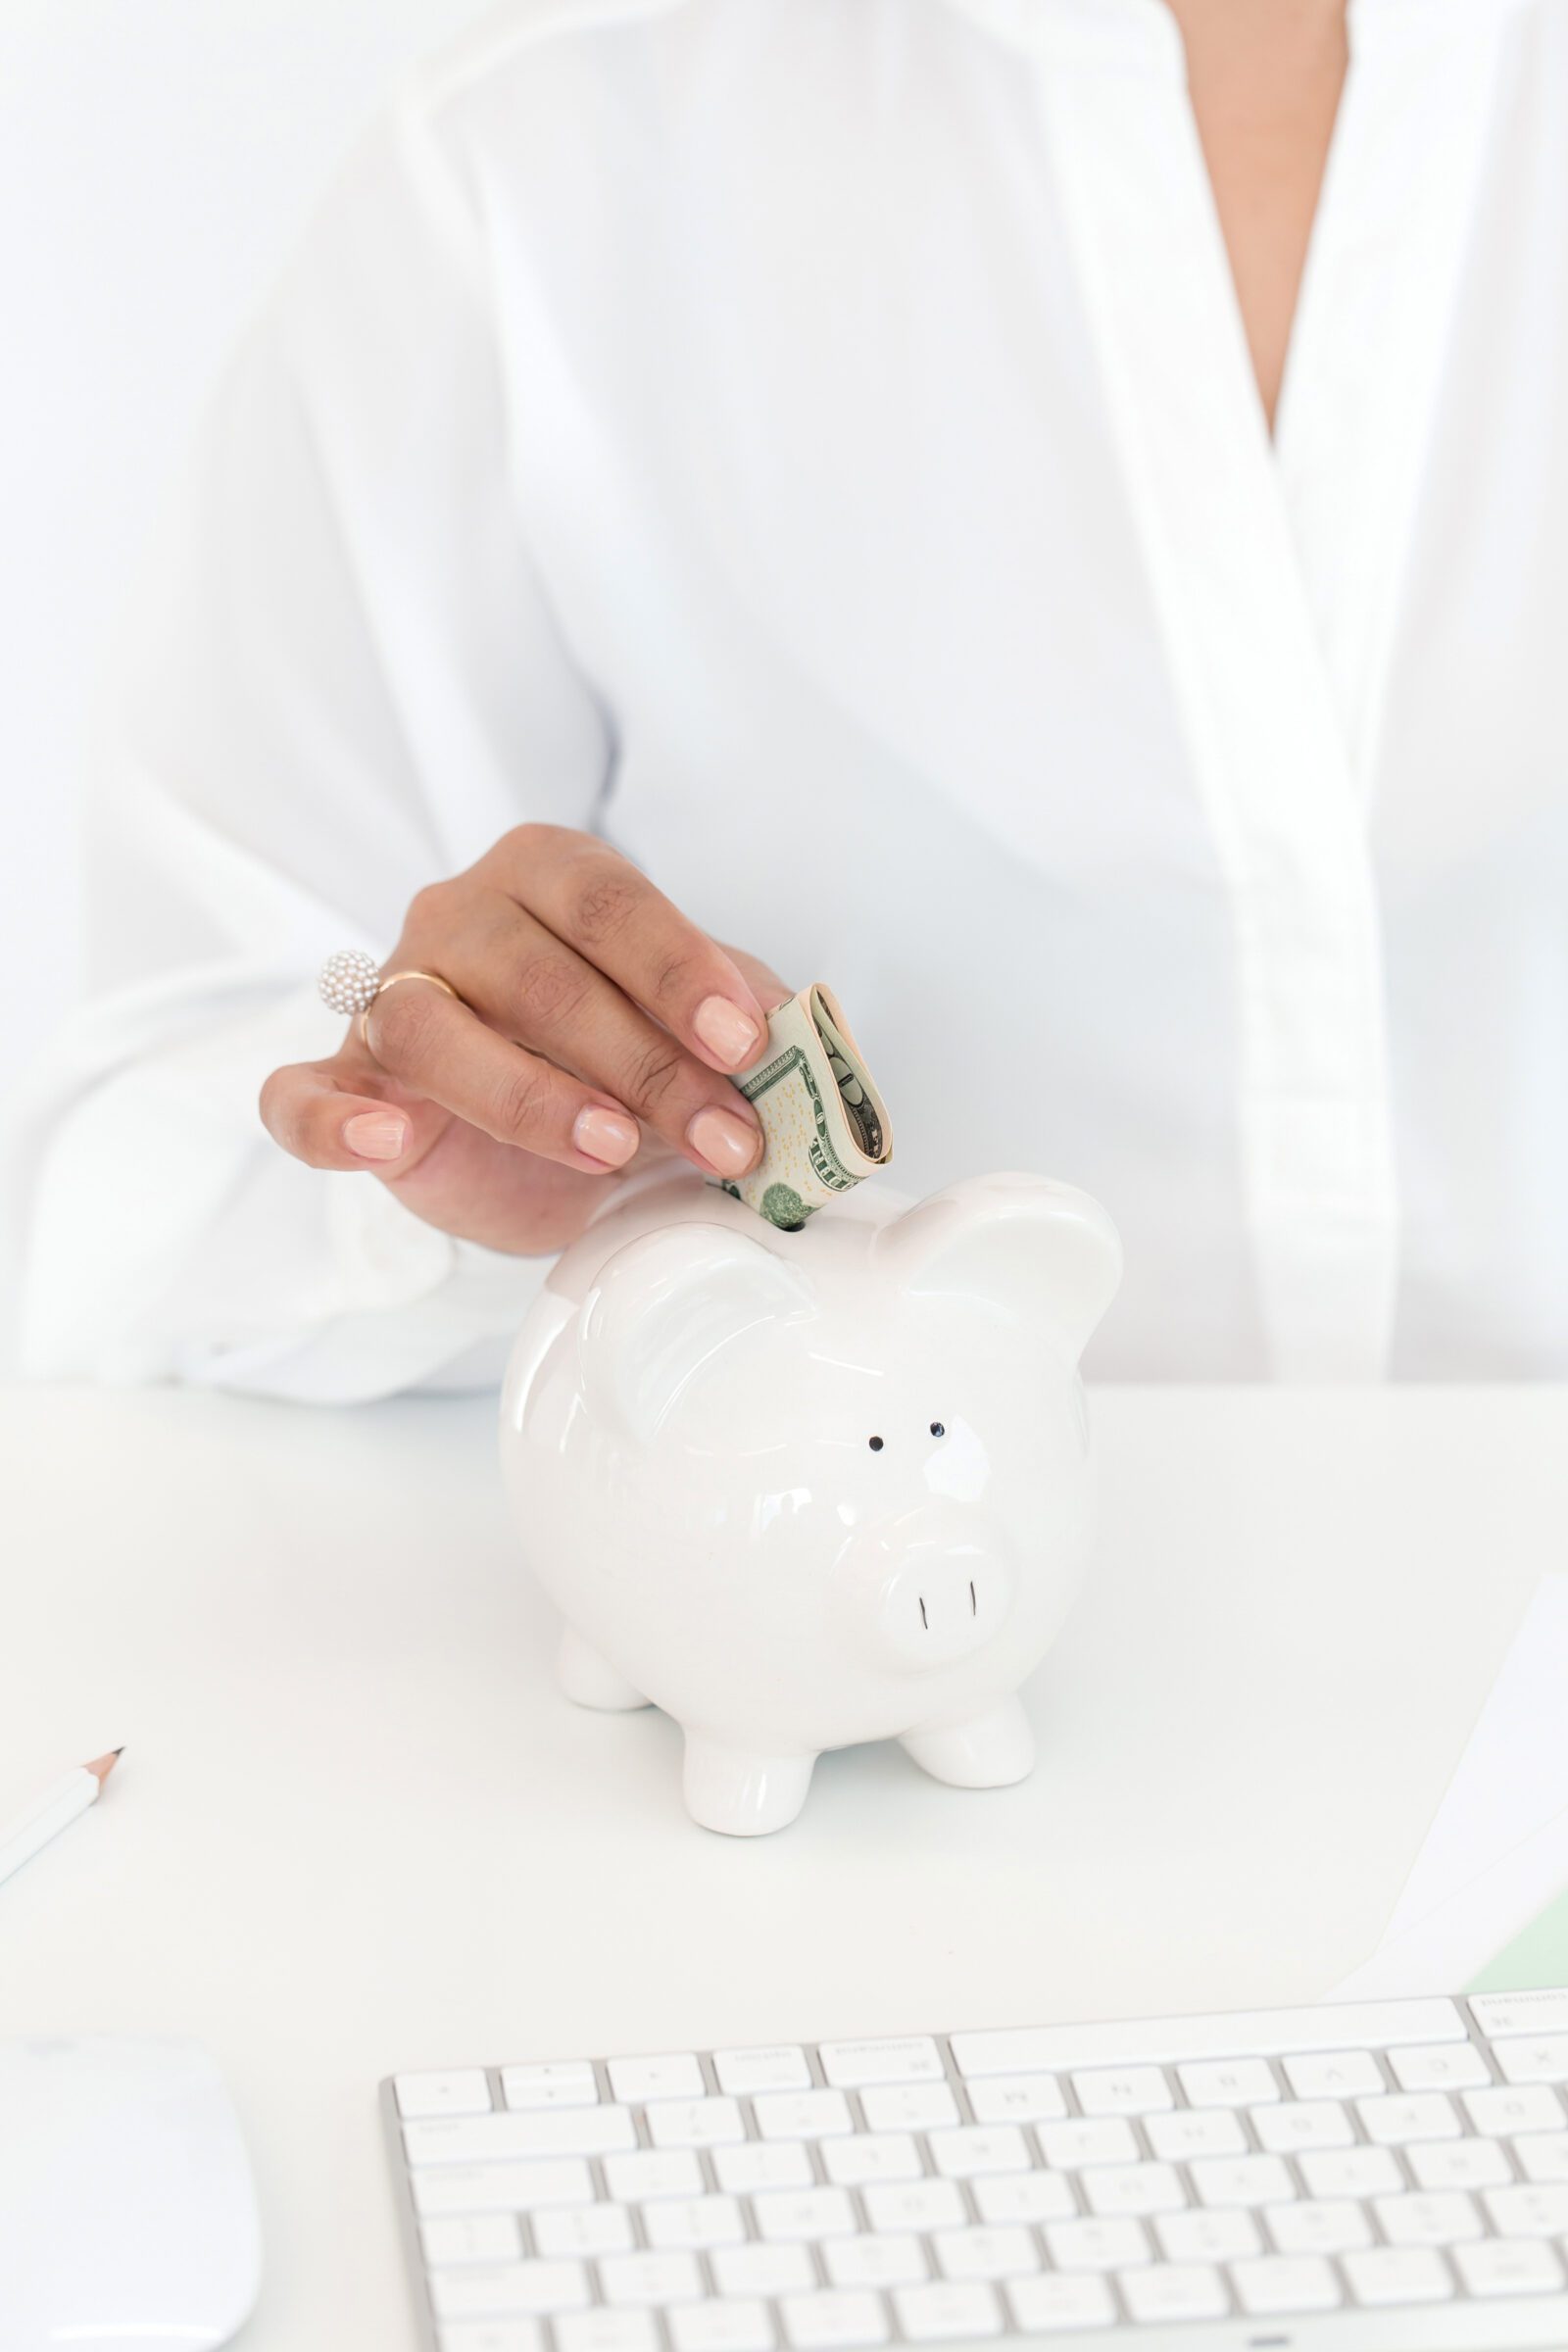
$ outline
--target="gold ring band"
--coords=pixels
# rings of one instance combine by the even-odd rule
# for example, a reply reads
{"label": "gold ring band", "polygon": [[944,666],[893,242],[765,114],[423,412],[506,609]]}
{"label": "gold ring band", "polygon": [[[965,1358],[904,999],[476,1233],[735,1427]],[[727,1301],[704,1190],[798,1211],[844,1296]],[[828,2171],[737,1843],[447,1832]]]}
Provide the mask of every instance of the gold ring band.
{"label": "gold ring band", "polygon": [[380,981],[370,1004],[366,1006],[357,1017],[361,1042],[368,1044],[367,1024],[368,1012],[382,994],[399,983],[411,980],[417,980],[429,983],[460,1004],[465,1002],[454,987],[440,975],[419,968],[409,968],[385,975]]}

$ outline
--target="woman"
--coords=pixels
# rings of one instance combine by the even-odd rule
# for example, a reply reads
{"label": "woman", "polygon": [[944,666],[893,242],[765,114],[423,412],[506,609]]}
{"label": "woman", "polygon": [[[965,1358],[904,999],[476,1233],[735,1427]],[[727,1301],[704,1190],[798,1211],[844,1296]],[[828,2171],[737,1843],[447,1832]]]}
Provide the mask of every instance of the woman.
{"label": "woman", "polygon": [[[757,1146],[729,1081],[784,987],[821,976],[838,991],[892,1109],[905,1187],[1018,1164],[1085,1184],[1121,1224],[1129,1272],[1092,1363],[1129,1377],[1548,1375],[1568,1371],[1568,13],[1563,0],[515,0],[412,84],[345,174],[220,397],[112,708],[94,845],[103,1000],[70,1030],[37,1151],[29,1348],[44,1372],[185,1378],[325,1399],[488,1380],[546,1264],[634,1162],[659,1150],[732,1175]],[[313,975],[328,951],[357,946],[411,979],[377,999],[363,1046],[317,1004]]]}

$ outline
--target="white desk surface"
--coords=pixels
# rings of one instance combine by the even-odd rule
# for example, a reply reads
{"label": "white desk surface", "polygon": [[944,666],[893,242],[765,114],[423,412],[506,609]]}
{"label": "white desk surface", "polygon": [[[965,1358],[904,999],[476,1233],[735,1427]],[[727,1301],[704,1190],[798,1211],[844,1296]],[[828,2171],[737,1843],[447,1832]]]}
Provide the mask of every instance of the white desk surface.
{"label": "white desk surface", "polygon": [[800,1824],[773,1839],[736,1843],[692,1829],[678,1806],[676,1733],[655,1713],[604,1719],[571,1710],[548,1681],[552,1614],[519,1569],[501,1507],[490,1404],[477,1399],[325,1412],[170,1393],[6,1392],[0,1795],[22,1801],[62,1767],[124,1740],[128,1754],[103,1802],[0,1891],[0,2033],[120,2029],[194,2033],[220,2055],[255,2156],[268,2242],[265,2293],[243,2352],[407,2352],[415,2339],[374,2104],[377,2079],[405,2067],[1316,1998],[1371,1950],[1540,1570],[1559,1563],[1568,1510],[1568,1390],[1102,1391],[1092,1399],[1104,1486],[1102,1554],[1082,1608],[1031,1688],[1043,1757],[1030,1783],[1000,1794],[942,1789],[890,1748],[826,1758]]}

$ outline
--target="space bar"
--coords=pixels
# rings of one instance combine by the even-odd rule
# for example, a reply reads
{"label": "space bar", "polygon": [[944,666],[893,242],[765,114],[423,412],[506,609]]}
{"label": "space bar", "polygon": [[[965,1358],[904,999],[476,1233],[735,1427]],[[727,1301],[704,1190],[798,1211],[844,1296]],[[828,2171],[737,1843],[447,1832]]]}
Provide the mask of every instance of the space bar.
{"label": "space bar", "polygon": [[1161,2064],[1241,2055],[1277,2056],[1332,2050],[1406,2046],[1465,2039],[1466,2028],[1453,2002],[1444,1997],[1218,2015],[956,2034],[950,2038],[959,2072],[971,2078],[1140,2063]]}

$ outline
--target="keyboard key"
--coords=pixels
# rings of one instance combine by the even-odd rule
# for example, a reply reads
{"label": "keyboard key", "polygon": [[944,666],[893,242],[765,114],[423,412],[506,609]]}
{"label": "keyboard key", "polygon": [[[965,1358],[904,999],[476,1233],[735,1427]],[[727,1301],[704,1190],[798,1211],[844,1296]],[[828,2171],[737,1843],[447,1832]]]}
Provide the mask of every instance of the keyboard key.
{"label": "keyboard key", "polygon": [[599,2086],[592,2063],[579,2060],[509,2066],[501,2070],[503,2097],[507,2108],[522,2111],[563,2106],[587,2106],[599,2103]]}
{"label": "keyboard key", "polygon": [[1191,2107],[1250,2107],[1277,2100],[1282,2095],[1272,2070],[1264,2059],[1256,2058],[1187,2062],[1178,2069],[1184,2094]]}
{"label": "keyboard key", "polygon": [[1308,2200],[1267,2208],[1264,2217],[1274,2248],[1282,2254],[1333,2254],[1372,2244],[1374,2236],[1363,2205],[1348,2199]]}
{"label": "keyboard key", "polygon": [[830,2042],[819,2045],[818,2054],[825,2082],[841,2089],[855,2089],[875,2085],[945,2081],[945,2069],[935,2041],[928,2036],[890,2039]]}
{"label": "keyboard key", "polygon": [[447,2116],[472,2116],[490,2113],[493,2104],[488,2080],[482,2069],[406,2074],[393,2078],[398,2113],[405,2122]]}
{"label": "keyboard key", "polygon": [[553,2325],[557,2352],[658,2352],[658,2328],[651,2312],[636,2308],[613,2309],[602,2306],[556,2316]]}
{"label": "keyboard key", "polygon": [[1003,2312],[992,2287],[982,2282],[939,2281],[895,2290],[894,2300],[903,2335],[914,2342],[956,2340],[1001,2333],[1004,2325]]}
{"label": "keyboard key", "polygon": [[707,2088],[697,2057],[689,2052],[654,2056],[612,2059],[608,2067],[612,2097],[626,2105],[644,2105],[669,2098],[696,2099],[703,2096]]}
{"label": "keyboard key", "polygon": [[815,2179],[808,2147],[799,2142],[783,2141],[774,2143],[753,2142],[714,2149],[710,2159],[719,2188],[736,2195],[749,2195],[767,2190],[810,2186]]}
{"label": "keyboard key", "polygon": [[1560,2291],[1564,2283],[1563,2262],[1549,2244],[1541,2240],[1487,2241],[1455,2247],[1453,2258],[1467,2293],[1479,2298],[1499,2298]]}
{"label": "keyboard key", "polygon": [[869,2088],[860,2093],[862,2114],[870,2132],[925,2131],[947,2128],[958,2124],[957,2107],[951,2087],[945,2082]]}
{"label": "keyboard key", "polygon": [[706,2185],[697,2156],[688,2150],[640,2150],[607,2157],[603,2168],[610,2198],[628,2203],[641,2203],[662,2198],[692,2198],[703,2194]]}
{"label": "keyboard key", "polygon": [[1568,2232],[1568,2185],[1544,2185],[1528,2184],[1484,2191],[1484,2202],[1495,2233],[1504,2238],[1544,2237]]}
{"label": "keyboard key", "polygon": [[439,2329],[437,2341],[441,2352],[544,2352],[544,2333],[538,2322],[530,2319],[461,2321]]}
{"label": "keyboard key", "polygon": [[1493,2077],[1482,2052],[1471,2042],[1418,2047],[1391,2052],[1390,2063],[1399,2087],[1407,2091],[1471,2087],[1491,2083]]}
{"label": "keyboard key", "polygon": [[1471,1996],[1469,2005],[1478,2025],[1489,2039],[1568,2031],[1568,1987],[1544,1990]]}
{"label": "keyboard key", "polygon": [[1239,2155],[1249,2152],[1249,2143],[1241,2118],[1234,2110],[1223,2108],[1200,2110],[1181,2109],[1145,2118],[1144,2130],[1156,2159],[1182,2163],[1198,2156]]}
{"label": "keyboard key", "polygon": [[1152,2226],[1162,2253],[1171,2264],[1222,2264],[1263,2253],[1263,2240],[1251,2213],[1242,2208],[1185,2212],[1154,2217]]}
{"label": "keyboard key", "polygon": [[961,2225],[966,2217],[962,2194],[956,2181],[944,2179],[924,2179],[906,2183],[874,2183],[861,2190],[862,2202],[873,2230],[898,2232],[907,2230],[923,2232]]}
{"label": "keyboard key", "polygon": [[753,2207],[759,2232],[764,2241],[811,2240],[853,2232],[857,2227],[851,2199],[842,2188],[829,2186],[806,2190],[770,2192],[754,2198]]}
{"label": "keyboard key", "polygon": [[605,2258],[598,2265],[599,2281],[605,2301],[612,2306],[652,2307],[696,2300],[705,2292],[697,2258],[688,2251],[636,2251]]}
{"label": "keyboard key", "polygon": [[530,2113],[500,2112],[479,2116],[413,2123],[403,2126],[408,2165],[470,2164],[537,2156],[605,2154],[636,2146],[636,2132],[628,2109],[608,2105],[587,2109]]}
{"label": "keyboard key", "polygon": [[1288,2057],[1282,2063],[1292,2091],[1298,2099],[1346,2098],[1382,2094],[1387,2084],[1377,2059],[1367,2051],[1336,2051]]}
{"label": "keyboard key", "polygon": [[1356,2303],[1368,2307],[1431,2303],[1451,2299],[1454,2289],[1451,2275],[1442,2255],[1428,2247],[1381,2247],[1346,2255],[1344,2265]]}
{"label": "keyboard key", "polygon": [[1069,2120],[1062,2123],[1037,2126],[1034,2132],[1047,2164],[1058,2170],[1075,2171],[1102,2164],[1124,2164],[1138,2161],[1140,2152],[1132,2128],[1122,2119]]}
{"label": "keyboard key", "polygon": [[977,2081],[968,2086],[968,2100],[976,2123],[1031,2122],[1056,2120],[1067,2115],[1066,2099],[1056,2077],[1037,2075]]}
{"label": "keyboard key", "polygon": [[506,2264],[520,2258],[521,2244],[515,2219],[508,2213],[484,2216],[439,2219],[425,2223],[419,2230],[424,2259],[430,2269],[465,2263]]}
{"label": "keyboard key", "polygon": [[1502,2136],[1562,2130],[1565,2114],[1556,2091],[1544,2084],[1512,2086],[1497,2086],[1463,2093],[1464,2103],[1475,2131],[1488,2136]]}
{"label": "keyboard key", "polygon": [[1397,2193],[1406,2185],[1397,2158],[1390,2148],[1359,2145],[1343,2150],[1307,2152],[1297,2160],[1309,2195],[1319,2198],[1363,2198],[1379,2194]]}
{"label": "keyboard key", "polygon": [[658,2250],[704,2249],[742,2242],[747,2235],[739,2203],[728,2194],[711,2194],[689,2200],[674,2200],[649,2204],[643,2212],[643,2225],[650,2246]]}
{"label": "keyboard key", "polygon": [[1039,2268],[1039,2257],[1030,2230],[1019,2226],[995,2228],[980,2227],[937,2233],[932,2242],[940,2275],[947,2279],[998,2279],[1025,2274]]}
{"label": "keyboard key", "polygon": [[1496,2053],[1499,2070],[1507,2083],[1568,2083],[1568,2032],[1553,2035],[1501,2043]]}
{"label": "keyboard key", "polygon": [[586,2204],[595,2195],[588,2163],[578,2158],[550,2162],[524,2162],[430,2168],[412,2174],[411,2182],[415,2204],[420,2216],[496,2212],[530,2212],[554,2206]]}
{"label": "keyboard key", "polygon": [[816,2283],[816,2275],[808,2247],[804,2243],[751,2244],[713,2251],[709,2262],[720,2293],[727,2297],[774,2298],[810,2289]]}
{"label": "keyboard key", "polygon": [[930,2275],[921,2239],[911,2233],[861,2235],[830,2239],[823,2243],[822,2256],[830,2283],[839,2287],[878,2289],[922,2281]]}
{"label": "keyboard key", "polygon": [[1155,2065],[1077,2072],[1073,2077],[1073,2085],[1081,2112],[1087,2117],[1140,2116],[1174,2107],[1174,2096],[1164,2073]]}
{"label": "keyboard key", "polygon": [[1236,2158],[1199,2159],[1190,2168],[1194,2189],[1203,2205],[1255,2207],[1292,2200],[1298,2192],[1284,2161],[1274,2155],[1264,2154]]}
{"label": "keyboard key", "polygon": [[1054,2265],[1061,2271],[1117,2271],[1141,2265],[1151,2260],[1150,2243],[1142,2224],[1134,2219],[1086,2219],[1047,2225],[1043,2233]]}
{"label": "keyboard key", "polygon": [[1110,2290],[1102,2276],[1085,2273],[1076,2275],[1038,2275],[1009,2282],[1004,2290],[1015,2328],[1024,2334],[1045,2336],[1114,2326],[1117,2314]]}
{"label": "keyboard key", "polygon": [[1492,2140],[1468,2138],[1455,2141],[1419,2143],[1406,2150],[1405,2159],[1418,2188],[1425,2190],[1457,2188],[1472,2189],[1509,2183],[1513,2177],[1504,2148]]}
{"label": "keyboard key", "polygon": [[579,2261],[533,2260],[505,2265],[448,2269],[432,2272],[429,2278],[431,2301],[438,2320],[549,2314],[586,2305],[590,2298],[586,2269]]}
{"label": "keyboard key", "polygon": [[714,2299],[677,2305],[666,2312],[666,2323],[676,2352],[770,2352],[774,2341],[773,2324],[764,2304],[758,2300],[725,2300]]}
{"label": "keyboard key", "polygon": [[647,2116],[650,2136],[655,2148],[687,2147],[710,2147],[741,2142],[746,2135],[740,2109],[735,2101],[726,2095],[690,2100],[674,2099],[652,2106]]}
{"label": "keyboard key", "polygon": [[725,2050],[714,2053],[713,2066],[721,2091],[732,2096],[753,2096],[764,2092],[806,2089],[811,2086],[810,2071],[805,2050],[797,2045],[772,2045],[754,2048]]}
{"label": "keyboard key", "polygon": [[1070,2177],[1062,2174],[1037,2170],[1030,2173],[978,2178],[970,2185],[970,2193],[981,2221],[992,2226],[1013,2224],[1038,2225],[1044,2222],[1075,2217],[1078,2209]]}
{"label": "keyboard key", "polygon": [[1533,2182],[1556,2183],[1568,2181],[1568,2132],[1532,2134],[1521,2138],[1515,2144],[1515,2158],[1526,2180]]}
{"label": "keyboard key", "polygon": [[959,2180],[986,2175],[1028,2171],[1031,2161],[1028,2146],[1018,2126],[972,2126],[929,2132],[928,2145],[935,2170],[943,2177]]}
{"label": "keyboard key", "polygon": [[[1417,2141],[1459,2136],[1461,2129],[1460,2118],[1451,2100],[1445,2093],[1395,2094],[1357,2100],[1357,2111],[1368,2137],[1375,2145],[1398,2146]],[[1493,2094],[1465,2093],[1467,2099]]]}
{"label": "keyboard key", "polygon": [[1140,2324],[1201,2320],[1226,2316],[1230,2309],[1230,2296],[1220,2272],[1210,2266],[1158,2264],[1125,2273],[1118,2280],[1131,2317]]}
{"label": "keyboard key", "polygon": [[1094,2168],[1083,2176],[1083,2196],[1090,2213],[1099,2216],[1145,2215],[1181,2210],[1189,2202],[1173,2167],[1159,2161],[1130,2165]]}
{"label": "keyboard key", "polygon": [[848,2186],[858,2186],[874,2180],[894,2180],[919,2178],[924,2169],[914,2139],[906,2133],[866,2133],[821,2143],[822,2165],[831,2183]]}
{"label": "keyboard key", "polygon": [[543,2211],[533,2216],[532,2227],[535,2249],[542,2257],[590,2257],[629,2250],[635,2242],[629,2211],[618,2204],[602,2202],[582,2206]]}
{"label": "keyboard key", "polygon": [[877,2345],[887,2341],[890,2331],[886,2313],[880,2297],[868,2291],[830,2290],[785,2298],[779,2307],[787,2341],[798,2352],[836,2352],[842,2347]]}
{"label": "keyboard key", "polygon": [[1278,2256],[1238,2262],[1230,2274],[1241,2308],[1249,2315],[1267,2316],[1326,2310],[1336,2307],[1342,2299],[1338,2279],[1330,2263],[1319,2256]]}
{"label": "keyboard key", "polygon": [[1446,2245],[1483,2235],[1482,2217],[1473,2199],[1464,2191],[1450,2190],[1375,2199],[1374,2208],[1383,2234],[1392,2246]]}
{"label": "keyboard key", "polygon": [[[831,2135],[849,2133],[854,2127],[849,2105],[841,2090],[826,2088],[794,2093],[764,2093],[754,2098],[754,2111],[760,2135],[765,2140],[813,2140]],[[882,2128],[868,2117],[872,2130]]]}
{"label": "keyboard key", "polygon": [[1261,2149],[1271,2153],[1295,2154],[1308,2149],[1347,2146],[1354,2140],[1354,2132],[1348,2110],[1337,2100],[1290,2101],[1257,2110],[1250,2119]]}

